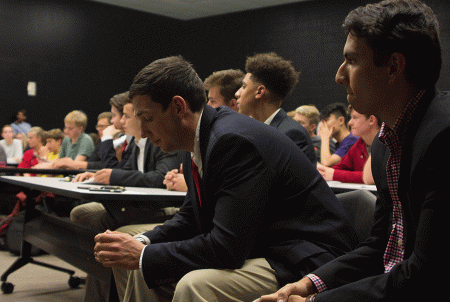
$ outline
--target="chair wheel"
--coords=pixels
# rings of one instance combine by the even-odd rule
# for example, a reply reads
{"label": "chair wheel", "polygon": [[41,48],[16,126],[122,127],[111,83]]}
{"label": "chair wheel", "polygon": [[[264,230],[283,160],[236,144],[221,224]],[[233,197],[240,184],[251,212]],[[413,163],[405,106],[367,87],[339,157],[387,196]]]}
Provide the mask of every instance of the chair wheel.
{"label": "chair wheel", "polygon": [[73,276],[72,275],[69,279],[68,283],[71,289],[72,288],[78,288],[78,287],[81,283],[81,278]]}
{"label": "chair wheel", "polygon": [[1,289],[4,294],[8,294],[12,293],[14,289],[14,285],[11,283],[7,282],[3,282],[1,285]]}

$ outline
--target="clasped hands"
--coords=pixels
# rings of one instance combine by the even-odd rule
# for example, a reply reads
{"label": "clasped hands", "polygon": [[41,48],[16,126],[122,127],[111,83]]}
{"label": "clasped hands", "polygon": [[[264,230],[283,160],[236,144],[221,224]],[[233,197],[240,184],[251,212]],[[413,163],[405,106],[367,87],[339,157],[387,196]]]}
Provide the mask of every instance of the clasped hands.
{"label": "clasped hands", "polygon": [[316,292],[316,288],[310,279],[305,277],[297,282],[286,285],[275,293],[270,295],[263,296],[252,302],[304,302],[309,295]]}
{"label": "clasped hands", "polygon": [[134,270],[139,269],[140,256],[145,245],[128,234],[115,231],[111,231],[107,230],[106,232],[96,235],[95,238],[94,255],[96,260],[106,267],[113,267],[128,270]]}
{"label": "clasped hands", "polygon": [[168,172],[167,173],[163,182],[164,185],[166,185],[167,190],[185,192],[187,191],[187,186],[184,177],[182,163],[179,170],[177,169],[172,170]]}

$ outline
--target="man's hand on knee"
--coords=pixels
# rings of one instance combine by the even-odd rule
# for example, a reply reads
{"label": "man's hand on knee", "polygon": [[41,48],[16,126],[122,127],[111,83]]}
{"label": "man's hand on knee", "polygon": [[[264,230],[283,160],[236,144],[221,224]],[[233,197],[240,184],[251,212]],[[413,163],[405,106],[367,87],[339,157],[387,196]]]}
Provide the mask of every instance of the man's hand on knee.
{"label": "man's hand on knee", "polygon": [[264,296],[254,302],[304,302],[307,296],[316,293],[317,291],[313,283],[308,277],[305,277],[299,281],[294,283],[288,284],[279,290],[275,293],[271,295]]}

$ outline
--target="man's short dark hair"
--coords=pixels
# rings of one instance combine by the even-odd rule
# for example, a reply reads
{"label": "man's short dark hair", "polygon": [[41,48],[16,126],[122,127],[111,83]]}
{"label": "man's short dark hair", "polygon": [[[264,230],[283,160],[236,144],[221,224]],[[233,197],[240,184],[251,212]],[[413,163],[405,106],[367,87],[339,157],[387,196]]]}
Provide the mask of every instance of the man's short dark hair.
{"label": "man's short dark hair", "polygon": [[120,114],[123,114],[123,108],[127,103],[131,103],[131,101],[128,95],[128,92],[124,92],[114,95],[110,100],[110,105],[114,107],[118,110]]}
{"label": "man's short dark hair", "polygon": [[63,140],[64,138],[64,134],[62,130],[58,128],[54,129],[52,129],[46,132],[46,139]]}
{"label": "man's short dark hair", "polygon": [[342,117],[340,116],[344,117],[345,126],[346,124],[347,126],[349,120],[349,116],[347,110],[347,106],[342,103],[334,103],[326,106],[320,113],[320,120],[325,120],[329,118],[332,114],[337,118]]}
{"label": "man's short dark hair", "polygon": [[21,113],[20,112],[26,117],[27,116],[27,112],[26,109],[21,109],[20,111],[19,109],[17,113]]}
{"label": "man's short dark hair", "polygon": [[398,52],[403,54],[407,61],[405,73],[408,81],[420,90],[434,85],[439,78],[442,63],[438,21],[431,8],[417,0],[388,0],[375,4],[370,4],[356,9],[350,12],[343,23],[345,33],[360,38],[364,38],[368,45],[374,51],[374,65],[381,66],[385,64],[393,53]]}
{"label": "man's short dark hair", "polygon": [[[347,112],[350,120],[353,111],[357,112],[353,107],[351,104],[348,107]],[[374,115],[373,116],[376,118],[378,127],[381,128],[382,124],[382,122],[380,118],[378,116]],[[369,119],[372,115],[370,114],[365,113],[361,115],[364,115],[366,119]]]}
{"label": "man's short dark hair", "polygon": [[132,100],[135,95],[148,95],[152,101],[161,104],[165,112],[174,96],[181,96],[189,105],[191,112],[199,112],[205,105],[207,101],[205,89],[202,81],[190,63],[180,56],[173,56],[154,61],[150,64],[141,70],[135,78],[129,90],[129,96]]}
{"label": "man's short dark hair", "polygon": [[224,98],[226,102],[228,102],[235,98],[235,93],[239,90],[242,85],[242,82],[245,75],[241,70],[235,69],[230,69],[226,70],[218,71],[215,72],[205,79],[204,84],[206,89],[209,90],[213,87],[217,86],[220,87],[220,93]]}
{"label": "man's short dark hair", "polygon": [[246,72],[251,74],[254,79],[264,85],[278,97],[278,99],[283,100],[294,88],[298,81],[300,73],[296,71],[291,62],[285,59],[273,52],[269,53],[265,53],[257,54],[251,57],[248,57],[246,63]]}

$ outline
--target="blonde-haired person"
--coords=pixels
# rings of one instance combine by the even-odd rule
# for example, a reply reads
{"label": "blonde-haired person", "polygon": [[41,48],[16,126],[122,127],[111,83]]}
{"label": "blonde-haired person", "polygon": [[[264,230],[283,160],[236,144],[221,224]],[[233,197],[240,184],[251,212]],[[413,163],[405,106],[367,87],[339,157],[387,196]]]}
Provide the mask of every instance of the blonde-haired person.
{"label": "blonde-haired person", "polygon": [[65,137],[62,143],[59,155],[60,159],[67,157],[77,161],[84,161],[94,152],[95,148],[94,144],[92,140],[89,135],[84,132],[87,125],[87,117],[85,113],[79,110],[76,110],[71,112],[65,117],[64,122],[65,126],[64,131]]}
{"label": "blonde-haired person", "polygon": [[[318,162],[321,162],[321,138],[317,135],[317,131],[320,120],[320,113],[315,105],[304,105],[299,107],[295,110],[295,114],[293,118],[298,122],[306,129],[310,136],[312,141]],[[335,153],[336,147],[334,142],[331,138],[329,144],[330,153]]]}
{"label": "blonde-haired person", "polygon": [[[25,168],[29,169],[36,165],[40,162],[47,159],[48,151],[45,147],[46,139],[46,132],[40,127],[32,127],[28,132],[27,136],[28,138],[28,145],[30,149],[24,152],[22,160],[19,164],[17,168]],[[34,174],[24,173],[24,176],[34,176]]]}
{"label": "blonde-haired person", "polygon": [[127,145],[131,140],[131,136],[122,135],[123,129],[120,121],[123,115],[123,110],[124,106],[129,100],[127,92],[114,95],[109,102],[111,108],[111,112],[104,112],[99,115],[96,127],[100,137],[100,141],[96,147],[94,144],[94,151],[86,161],[78,161],[69,157],[61,158],[53,162],[52,166],[55,168],[76,169],[91,169],[114,168],[122,168],[127,162],[132,150]]}
{"label": "blonde-haired person", "polygon": [[29,148],[27,140],[27,137],[25,133],[19,133],[15,136],[16,138],[16,139],[20,140],[22,144],[22,147],[24,152],[28,150]]}

